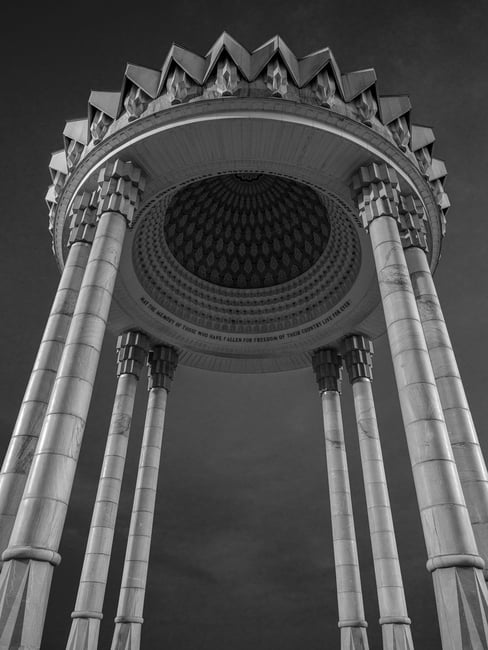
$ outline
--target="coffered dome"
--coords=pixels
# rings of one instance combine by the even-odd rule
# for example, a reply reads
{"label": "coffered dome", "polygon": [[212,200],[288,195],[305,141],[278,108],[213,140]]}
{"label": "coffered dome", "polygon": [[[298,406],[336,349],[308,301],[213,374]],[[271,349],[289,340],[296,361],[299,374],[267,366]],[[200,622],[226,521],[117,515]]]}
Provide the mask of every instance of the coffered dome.
{"label": "coffered dome", "polygon": [[164,234],[170,250],[176,259],[186,270],[211,283],[231,288],[252,289],[277,285],[291,280],[305,272],[317,261],[327,244],[330,232],[330,227],[325,207],[313,189],[295,181],[267,174],[243,173],[222,175],[192,183],[175,194],[167,208]]}

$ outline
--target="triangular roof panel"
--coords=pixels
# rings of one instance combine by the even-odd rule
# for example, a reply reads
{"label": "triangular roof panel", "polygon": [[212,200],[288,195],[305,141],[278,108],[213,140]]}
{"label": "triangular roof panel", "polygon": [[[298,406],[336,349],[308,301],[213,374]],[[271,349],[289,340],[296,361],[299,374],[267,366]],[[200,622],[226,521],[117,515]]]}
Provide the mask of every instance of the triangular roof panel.
{"label": "triangular roof panel", "polygon": [[198,55],[175,44],[174,43],[168,54],[162,67],[160,83],[159,82],[158,95],[162,92],[169,71],[173,62],[177,64],[181,68],[192,78],[194,82],[200,85],[202,84],[206,66],[206,62],[205,58]]}
{"label": "triangular roof panel", "polygon": [[396,119],[408,113],[411,109],[411,104],[409,96],[405,95],[400,95],[398,96],[383,96],[379,97],[379,103],[380,113],[383,124],[388,125]]}
{"label": "triangular roof panel", "polygon": [[252,52],[251,59],[252,72],[251,70],[252,79],[254,79],[261,73],[264,68],[278,52],[280,56],[297,86],[299,85],[299,69],[298,62],[295,56],[280,36],[276,36]]}
{"label": "triangular roof panel", "polygon": [[207,62],[207,66],[203,81],[207,80],[212,72],[223,51],[226,51],[228,55],[233,61],[243,76],[249,81],[251,77],[251,54],[245,48],[226,32],[224,31],[206,55]]}
{"label": "triangular roof panel", "polygon": [[428,147],[432,150],[432,146],[435,141],[435,136],[432,128],[426,126],[416,125],[411,125],[411,147],[412,151],[416,151],[424,147]]}
{"label": "triangular roof panel", "polygon": [[63,131],[63,136],[68,139],[73,140],[82,144],[86,145],[88,141],[88,122],[86,118],[78,118],[80,119],[71,120],[67,121],[65,127]]}
{"label": "triangular roof panel", "polygon": [[447,175],[447,169],[445,163],[441,159],[432,158],[431,162],[431,166],[429,176],[429,181],[440,180],[444,180]]}
{"label": "triangular roof panel", "polygon": [[161,76],[161,72],[160,71],[132,64],[127,64],[125,74],[126,78],[143,90],[148,95],[153,99],[157,96],[157,93]]}
{"label": "triangular roof panel", "polygon": [[55,192],[54,185],[50,184],[48,188],[47,192],[45,196],[45,200],[49,208],[51,208],[53,204],[55,204],[57,200]]}
{"label": "triangular roof panel", "polygon": [[309,54],[298,61],[300,77],[300,88],[306,85],[326,67],[330,66],[333,72],[337,84],[342,94],[342,84],[341,75],[333,54],[329,48],[325,48],[319,51]]}
{"label": "triangular roof panel", "polygon": [[363,92],[375,84],[377,79],[375,70],[372,68],[356,71],[355,71],[342,75],[342,81],[345,101],[351,101],[357,97]]}
{"label": "triangular roof panel", "polygon": [[68,172],[65,149],[54,151],[51,155],[49,166],[50,169],[56,172],[58,171],[66,175]]}
{"label": "triangular roof panel", "polygon": [[117,118],[120,100],[120,92],[96,91],[92,91],[88,101],[89,105],[106,114],[113,119]]}

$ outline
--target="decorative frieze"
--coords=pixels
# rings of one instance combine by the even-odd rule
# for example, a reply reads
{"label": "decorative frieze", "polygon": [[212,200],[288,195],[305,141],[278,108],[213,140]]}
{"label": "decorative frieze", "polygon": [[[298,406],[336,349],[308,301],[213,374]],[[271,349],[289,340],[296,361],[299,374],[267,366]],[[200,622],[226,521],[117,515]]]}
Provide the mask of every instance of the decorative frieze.
{"label": "decorative frieze", "polygon": [[332,348],[322,348],[313,353],[312,360],[312,364],[320,392],[333,391],[340,392],[342,379],[342,360],[336,349]]}
{"label": "decorative frieze", "polygon": [[344,340],[343,345],[343,356],[351,384],[358,379],[363,378],[372,380],[372,366],[373,346],[371,340],[367,337],[363,335],[351,335]]}
{"label": "decorative frieze", "polygon": [[237,67],[233,61],[226,57],[224,57],[218,62],[215,86],[217,93],[223,96],[230,96],[235,94],[238,88],[239,76]]}
{"label": "decorative frieze", "polygon": [[431,167],[432,159],[428,147],[423,147],[414,152],[420,170],[425,177],[429,178],[431,171]]}
{"label": "decorative frieze", "polygon": [[169,100],[171,104],[178,104],[184,102],[189,95],[192,85],[191,80],[187,74],[182,68],[175,66],[169,75],[166,82],[166,87]]}
{"label": "decorative frieze", "polygon": [[149,371],[148,374],[148,389],[157,388],[163,388],[169,392],[176,368],[178,360],[178,352],[173,348],[166,345],[159,345],[152,348],[149,353],[148,362]]}
{"label": "decorative frieze", "polygon": [[149,340],[147,336],[141,332],[129,331],[122,334],[118,337],[116,347],[117,369],[117,376],[124,374],[133,374],[139,379],[141,370],[145,362],[149,345]]}
{"label": "decorative frieze", "polygon": [[409,143],[411,135],[408,123],[405,117],[401,116],[389,124],[388,127],[392,135],[393,139],[397,145],[402,151],[407,152]]}
{"label": "decorative frieze", "polygon": [[337,87],[332,74],[327,69],[323,69],[317,76],[313,85],[314,92],[321,105],[327,108],[331,108],[336,94]]}
{"label": "decorative frieze", "polygon": [[130,122],[135,120],[143,114],[151,100],[150,96],[142,89],[135,84],[131,84],[129,89],[124,99],[124,107],[128,115],[128,121]]}
{"label": "decorative frieze", "polygon": [[67,168],[70,173],[76,166],[80,160],[88,140],[87,138],[88,130],[88,122],[87,118],[79,118],[81,119],[68,120],[63,131],[64,147],[66,158]]}
{"label": "decorative frieze", "polygon": [[111,117],[102,111],[98,109],[94,113],[92,121],[90,127],[90,131],[93,143],[96,144],[100,142],[104,137],[113,121]]}
{"label": "decorative frieze", "polygon": [[66,152],[66,157],[68,169],[71,172],[75,168],[78,163],[80,159],[84,149],[84,145],[80,142],[71,139],[67,145]]}
{"label": "decorative frieze", "polygon": [[67,178],[68,170],[66,155],[64,150],[60,150],[53,153],[50,160],[49,169],[52,180],[54,193],[56,200],[58,199],[61,194]]}
{"label": "decorative frieze", "polygon": [[276,58],[268,63],[266,75],[266,87],[272,92],[273,96],[281,97],[285,97],[288,91],[288,74],[285,65],[277,58]]}
{"label": "decorative frieze", "polygon": [[371,127],[373,119],[376,115],[378,110],[378,106],[374,97],[371,89],[368,89],[361,93],[356,101],[356,105],[359,116],[362,122],[367,125]]}

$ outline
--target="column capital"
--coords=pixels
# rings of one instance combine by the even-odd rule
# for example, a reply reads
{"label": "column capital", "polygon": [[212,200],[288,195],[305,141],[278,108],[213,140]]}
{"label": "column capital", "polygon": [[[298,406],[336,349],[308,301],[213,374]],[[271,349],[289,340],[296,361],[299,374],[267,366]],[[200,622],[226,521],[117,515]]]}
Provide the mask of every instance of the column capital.
{"label": "column capital", "polygon": [[105,212],[117,212],[123,216],[126,220],[128,225],[132,225],[135,213],[139,205],[141,195],[145,186],[145,180],[141,170],[131,162],[125,162],[121,160],[116,160],[109,163],[101,169],[98,178],[99,192],[100,190],[97,214],[99,218]]}
{"label": "column capital", "polygon": [[399,212],[398,208],[400,188],[398,178],[395,170],[385,164],[372,163],[367,166],[363,166],[353,175],[351,184],[352,190],[356,197],[363,226],[368,231],[370,222],[377,218],[383,216],[389,216],[399,220]]}
{"label": "column capital", "polygon": [[374,352],[372,343],[368,336],[361,335],[350,335],[343,341],[343,355],[351,384],[358,379],[365,379],[372,380],[372,357]]}
{"label": "column capital", "polygon": [[415,247],[420,248],[426,252],[428,251],[426,219],[425,210],[420,199],[413,195],[400,195],[399,208],[399,229],[401,241],[404,249],[411,247]]}
{"label": "column capital", "polygon": [[77,194],[74,198],[71,208],[70,234],[68,244],[69,246],[77,242],[92,243],[95,235],[97,219],[98,191],[93,192],[83,191]]}
{"label": "column capital", "polygon": [[149,338],[144,334],[137,331],[127,331],[118,337],[116,345],[117,371],[117,377],[123,374],[133,374],[139,379],[141,370],[145,362],[149,346]]}
{"label": "column capital", "polygon": [[400,190],[398,178],[396,171],[385,163],[375,163],[373,162],[366,166],[361,166],[353,176],[352,179],[352,190],[356,195],[360,193],[363,188],[366,188],[373,184],[377,184],[381,183],[388,184],[398,191]]}
{"label": "column capital", "polygon": [[320,393],[327,391],[335,391],[340,393],[342,377],[342,360],[340,355],[335,348],[323,348],[314,352],[312,358],[312,365],[316,376],[316,380],[318,384]]}
{"label": "column capital", "polygon": [[178,360],[178,353],[174,348],[167,345],[162,344],[154,347],[150,350],[148,360],[149,371],[148,374],[149,380],[148,389],[157,388],[164,388],[169,392]]}

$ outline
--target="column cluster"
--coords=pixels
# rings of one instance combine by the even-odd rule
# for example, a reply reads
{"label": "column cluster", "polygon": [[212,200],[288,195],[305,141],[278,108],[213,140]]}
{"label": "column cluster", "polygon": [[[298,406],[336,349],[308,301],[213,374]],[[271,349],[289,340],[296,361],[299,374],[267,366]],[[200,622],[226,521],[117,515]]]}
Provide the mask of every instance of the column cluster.
{"label": "column cluster", "polygon": [[[62,352],[59,361],[51,371],[55,378],[42,398],[48,403],[38,436],[32,446],[33,456],[26,463],[30,468],[7,547],[2,556],[4,565],[0,578],[0,647],[20,646],[38,649],[40,644],[53,570],[60,560],[58,551],[84,430],[126,230],[132,221],[144,184],[142,172],[131,163],[116,160],[100,171],[98,182],[96,232],[94,238],[95,221],[90,197],[82,196],[75,200],[70,254],[55,301],[56,306],[64,290],[76,304],[61,328],[65,340],[59,347]],[[86,263],[78,264],[76,273],[72,270],[71,261],[81,244],[89,244],[93,240]],[[53,323],[65,320],[58,309],[52,308]],[[73,284],[65,286],[72,274]]]}
{"label": "column cluster", "polygon": [[342,419],[340,396],[342,364],[341,358],[336,349],[331,348],[318,350],[314,355],[312,361],[322,399],[327,469],[328,475],[334,555],[336,575],[339,620],[338,624],[341,630],[341,650],[368,649],[368,643],[365,618],[352,506],[349,477]]}
{"label": "column cluster", "polygon": [[141,332],[129,331],[120,336],[117,341],[117,386],[98,487],[90,528],[75,608],[72,614],[72,623],[66,650],[97,649],[100,624],[102,617],[104,599],[120,495],[137,386],[141,370],[146,358],[149,342],[148,338]]}
{"label": "column cluster", "polygon": [[[359,169],[352,182],[363,224],[369,233],[375,262],[412,469],[428,556],[427,566],[433,577],[443,648],[453,650],[466,647],[488,648],[488,626],[486,618],[488,594],[482,571],[485,563],[479,553],[466,503],[471,501],[472,513],[485,508],[486,473],[468,411],[458,373],[453,376],[452,347],[446,344],[447,334],[426,258],[427,231],[419,198],[403,194],[395,171],[385,164],[373,164]],[[473,484],[462,485],[453,449],[459,440],[463,441],[460,447],[469,449],[470,459],[482,477],[480,489],[473,490]],[[446,410],[456,408],[456,431],[449,435],[445,420],[452,417]],[[426,316],[426,305],[434,295],[432,310],[436,317]],[[404,246],[409,257],[417,262],[417,266],[407,264]],[[410,273],[414,276],[417,289],[414,293]],[[461,476],[464,461],[461,457]]]}
{"label": "column cluster", "polygon": [[143,610],[146,587],[151,539],[158,480],[167,397],[177,364],[177,352],[171,347],[164,345],[157,345],[151,350],[149,356],[148,387],[149,391],[146,415],[128,539],[113,639],[111,650],[139,650],[141,639],[141,629],[143,621]]}

